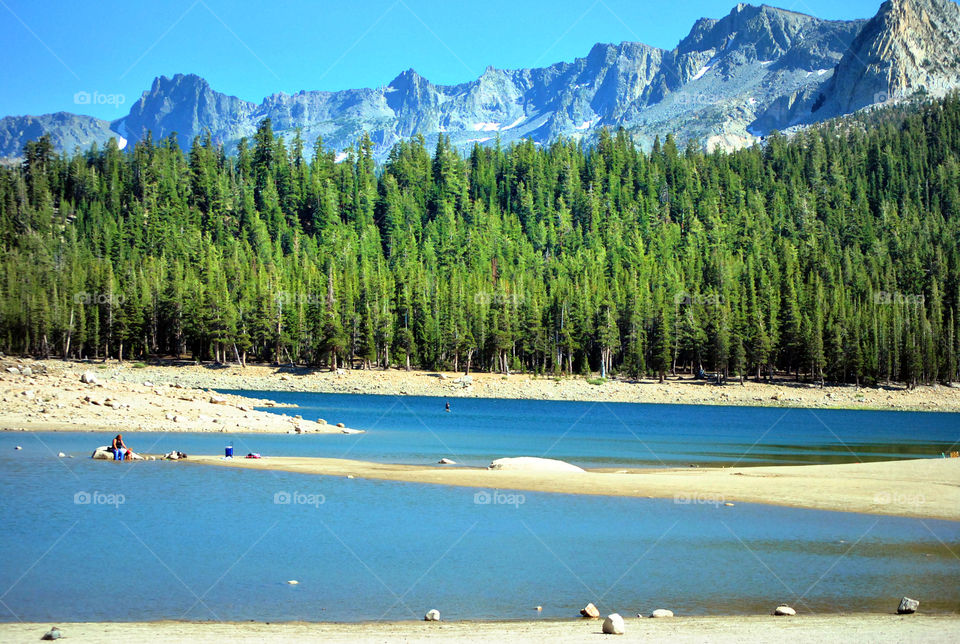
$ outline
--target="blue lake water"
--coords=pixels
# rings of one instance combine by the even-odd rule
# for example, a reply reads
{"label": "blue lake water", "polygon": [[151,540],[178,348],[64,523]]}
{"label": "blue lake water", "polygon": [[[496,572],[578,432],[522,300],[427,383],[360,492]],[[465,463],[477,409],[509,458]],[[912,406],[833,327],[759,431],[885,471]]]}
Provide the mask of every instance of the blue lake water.
{"label": "blue lake water", "polygon": [[[349,621],[419,619],[428,608],[438,608],[446,619],[571,618],[589,600],[605,611],[632,614],[666,606],[679,614],[764,614],[783,601],[805,612],[892,611],[903,594],[921,599],[925,612],[957,612],[960,602],[960,523],[826,512],[737,503],[734,507],[655,500],[486,491],[472,489],[217,468],[170,462],[115,463],[89,460],[91,448],[108,441],[109,433],[0,433],[0,621],[123,620],[169,619]],[[301,409],[279,411],[370,430],[360,436],[230,435],[237,449],[272,455],[316,455],[402,462],[429,462],[446,455],[479,466],[498,456],[544,454],[590,467],[700,463],[824,462],[937,454],[960,437],[960,415],[823,411],[475,400],[453,400],[450,415],[438,399],[269,393],[274,400],[300,402]],[[124,434],[137,451],[221,452],[227,439],[222,434]],[[57,459],[58,450],[76,458]]]}
{"label": "blue lake water", "polygon": [[[304,436],[300,443],[282,442],[283,447],[258,439],[255,444],[266,444],[273,454],[323,456],[403,463],[433,462],[445,456],[467,465],[486,466],[494,458],[522,455],[545,456],[570,461],[584,467],[792,464],[865,461],[937,456],[960,439],[960,414],[905,412],[790,409],[779,408],[483,399],[451,399],[451,413],[444,412],[445,398],[236,391],[299,406],[295,409],[269,410],[314,420],[320,418],[369,432],[354,436]],[[236,448],[265,452],[239,441]]]}

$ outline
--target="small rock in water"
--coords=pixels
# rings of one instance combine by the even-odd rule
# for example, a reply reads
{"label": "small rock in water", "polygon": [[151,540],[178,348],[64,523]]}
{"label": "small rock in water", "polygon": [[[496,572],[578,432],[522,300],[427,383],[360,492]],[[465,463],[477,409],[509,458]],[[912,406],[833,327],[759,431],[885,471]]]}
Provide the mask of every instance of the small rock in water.
{"label": "small rock in water", "polygon": [[286,582],[290,585],[297,585],[299,584],[298,580],[289,580]]}
{"label": "small rock in water", "polygon": [[655,609],[651,614],[651,618],[667,618],[674,617],[674,613],[670,610],[666,609]]}
{"label": "small rock in water", "polygon": [[54,640],[62,638],[62,633],[58,627],[53,627],[43,635],[41,639],[44,640]]}
{"label": "small rock in water", "polygon": [[734,503],[728,502],[727,502],[723,504],[727,507],[734,507]]}
{"label": "small rock in water", "polygon": [[605,634],[615,634],[620,635],[624,634],[624,620],[618,613],[614,613],[607,616],[602,625],[602,632]]}
{"label": "small rock in water", "polygon": [[897,611],[898,614],[912,614],[916,612],[919,606],[919,601],[907,597],[903,597],[900,602]]}
{"label": "small rock in water", "polygon": [[62,451],[58,453],[58,457],[61,458],[65,458],[66,456],[66,454]]}
{"label": "small rock in water", "polygon": [[22,447],[18,445],[16,447],[15,445],[15,450],[22,450]]}
{"label": "small rock in water", "polygon": [[773,614],[777,616],[796,616],[796,610],[789,606],[785,605],[778,605],[775,609]]}
{"label": "small rock in water", "polygon": [[542,611],[542,607],[541,605],[537,605],[535,609],[536,611],[540,612]]}
{"label": "small rock in water", "polygon": [[599,618],[599,611],[593,603],[588,603],[585,607],[580,610],[580,614],[585,617],[592,618]]}
{"label": "small rock in water", "polygon": [[424,621],[440,621],[440,615],[439,611],[435,609],[431,609],[425,614]]}

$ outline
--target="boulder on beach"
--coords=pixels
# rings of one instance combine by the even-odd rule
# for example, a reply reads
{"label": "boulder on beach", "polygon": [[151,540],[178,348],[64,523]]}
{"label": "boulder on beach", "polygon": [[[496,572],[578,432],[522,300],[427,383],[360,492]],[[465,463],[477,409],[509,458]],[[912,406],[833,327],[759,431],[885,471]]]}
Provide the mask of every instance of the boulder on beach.
{"label": "boulder on beach", "polygon": [[773,615],[778,616],[796,616],[796,610],[789,606],[785,605],[780,605],[775,608]]}
{"label": "boulder on beach", "polygon": [[80,379],[82,383],[87,384],[97,384],[98,380],[96,374],[91,371],[87,371],[82,374]]}
{"label": "boulder on beach", "polygon": [[581,473],[586,472],[582,468],[560,460],[535,457],[511,457],[507,458],[496,459],[489,465],[488,469],[493,470],[525,471],[534,472],[565,472],[572,473],[577,472]]}
{"label": "boulder on beach", "polygon": [[900,601],[897,611],[898,614],[914,614],[918,609],[919,605],[919,601],[904,596]]}
{"label": "boulder on beach", "polygon": [[454,460],[447,458],[441,458],[438,462],[439,464],[448,465],[453,465],[458,464]]}
{"label": "boulder on beach", "polygon": [[651,618],[667,618],[674,617],[674,613],[670,610],[666,609],[655,609],[651,614]]}
{"label": "boulder on beach", "polygon": [[605,634],[613,634],[620,635],[624,634],[625,625],[622,616],[617,613],[614,613],[607,616],[602,625],[602,632]]}
{"label": "boulder on beach", "polygon": [[424,621],[440,621],[440,615],[439,611],[435,609],[431,609],[425,614]]}
{"label": "boulder on beach", "polygon": [[592,603],[588,603],[585,607],[580,610],[580,614],[584,617],[593,618],[599,618],[600,614],[596,606]]}

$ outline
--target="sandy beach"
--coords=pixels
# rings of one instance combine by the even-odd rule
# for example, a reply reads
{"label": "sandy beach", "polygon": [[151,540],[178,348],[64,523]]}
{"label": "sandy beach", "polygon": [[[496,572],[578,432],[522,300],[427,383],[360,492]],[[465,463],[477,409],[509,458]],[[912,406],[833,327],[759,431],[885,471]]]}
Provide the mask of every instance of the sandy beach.
{"label": "sandy beach", "polygon": [[[320,623],[204,623],[174,621],[127,623],[57,623],[68,641],[86,643],[128,641],[147,638],[152,642],[288,642],[441,642],[445,641],[480,642],[560,642],[605,641],[601,631],[601,620],[571,620],[563,621],[456,622]],[[766,616],[706,617],[678,617],[670,619],[640,619],[625,614],[625,635],[605,637],[617,642],[663,641],[687,643],[741,644],[745,642],[841,642],[852,643],[901,642],[952,643],[960,640],[960,615],[917,615],[858,614],[854,615],[805,615],[789,618]],[[35,642],[50,628],[50,624],[0,623],[0,640],[7,642]]]}
{"label": "sandy beach", "polygon": [[338,459],[283,457],[258,459],[224,459],[218,456],[191,456],[189,463],[227,467],[287,471],[307,474],[460,486],[490,490],[511,490],[611,496],[665,498],[688,504],[710,504],[735,513],[735,502],[757,503],[826,510],[960,521],[960,459],[931,459],[849,464],[720,468],[655,469],[574,472],[570,473],[500,470],[461,467],[397,465]]}
{"label": "sandy beach", "polygon": [[[0,424],[1,428],[78,429],[107,426],[117,415],[102,407],[79,404],[89,392],[78,380],[82,372],[93,371],[102,383],[101,392],[132,406],[125,417],[136,416],[134,428],[140,431],[290,431],[290,424],[273,425],[266,414],[229,418],[220,428],[198,416],[217,417],[202,405],[194,409],[189,403],[198,402],[211,391],[241,390],[433,396],[451,399],[470,397],[522,399],[782,407],[904,410],[960,412],[960,386],[922,386],[909,390],[899,385],[879,388],[844,386],[820,387],[783,378],[771,384],[751,382],[718,386],[686,377],[659,383],[655,380],[634,381],[613,379],[594,385],[583,377],[538,377],[526,374],[473,373],[467,378],[458,373],[388,370],[355,370],[321,371],[298,367],[254,365],[247,366],[182,363],[159,366],[128,362],[68,362],[57,360],[17,360],[9,357],[0,359]],[[31,372],[30,377],[8,371],[26,368]],[[165,418],[167,414],[181,416],[178,422]],[[158,389],[164,397],[149,400]],[[330,425],[345,419],[326,419]],[[303,429],[318,430],[302,422]],[[148,403],[133,407],[136,400]]]}

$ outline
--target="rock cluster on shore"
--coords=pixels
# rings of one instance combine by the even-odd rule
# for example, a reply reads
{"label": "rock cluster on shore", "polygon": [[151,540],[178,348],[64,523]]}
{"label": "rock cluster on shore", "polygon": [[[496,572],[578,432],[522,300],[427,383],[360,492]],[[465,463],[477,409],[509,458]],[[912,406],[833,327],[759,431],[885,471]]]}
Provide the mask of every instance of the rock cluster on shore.
{"label": "rock cluster on shore", "polygon": [[124,377],[137,370],[121,367],[113,369],[75,371],[76,366],[66,362],[47,361],[34,367],[23,365],[5,367],[0,373],[0,429],[67,430],[118,432],[154,431],[191,432],[358,433],[340,423],[335,427],[294,416],[258,411],[256,407],[283,407],[272,401],[219,393],[210,389],[186,387],[178,382],[155,384],[152,379],[143,378],[140,382]]}

